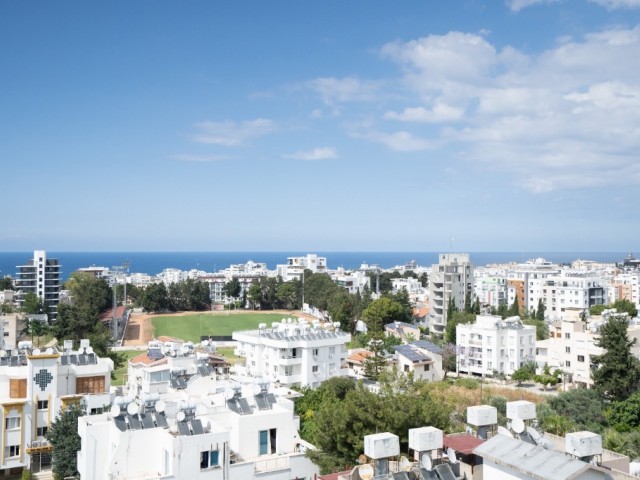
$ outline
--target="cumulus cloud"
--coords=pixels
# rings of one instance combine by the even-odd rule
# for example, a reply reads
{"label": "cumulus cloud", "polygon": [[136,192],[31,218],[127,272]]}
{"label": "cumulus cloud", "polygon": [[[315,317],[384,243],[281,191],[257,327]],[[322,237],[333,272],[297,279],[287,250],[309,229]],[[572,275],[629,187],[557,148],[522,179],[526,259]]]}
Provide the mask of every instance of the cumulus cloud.
{"label": "cumulus cloud", "polygon": [[299,160],[312,161],[319,160],[334,159],[338,157],[334,149],[329,147],[318,147],[320,148],[315,148],[309,151],[300,151],[289,154],[283,155],[283,158]]}
{"label": "cumulus cloud", "polygon": [[511,11],[518,12],[524,8],[539,4],[543,4],[554,3],[558,2],[560,0],[507,0],[506,4]]}
{"label": "cumulus cloud", "polygon": [[[626,29],[614,28],[590,34],[581,39],[564,38],[553,47],[537,55],[526,54],[512,47],[497,48],[482,35],[457,32],[431,36],[406,42],[391,42],[381,49],[382,55],[400,65],[403,72],[402,82],[415,97],[423,100],[424,105],[398,110],[387,110],[383,119],[415,123],[417,128],[393,134],[360,135],[373,141],[380,141],[397,150],[415,150],[443,142],[456,146],[466,160],[496,171],[511,173],[516,183],[537,194],[564,188],[589,188],[617,184],[640,184],[640,169],[636,152],[640,150],[640,64],[634,60],[640,57],[640,27]],[[419,123],[434,123],[438,121],[448,124],[439,130],[419,130]]]}
{"label": "cumulus cloud", "polygon": [[309,81],[307,86],[321,97],[324,103],[328,105],[334,105],[338,103],[358,101],[370,101],[376,98],[378,87],[376,83],[368,81],[364,81],[354,76],[342,78],[328,77],[317,78]]}
{"label": "cumulus cloud", "polygon": [[589,0],[592,2],[600,5],[610,10],[616,9],[631,8],[640,8],[640,0]]}
{"label": "cumulus cloud", "polygon": [[192,140],[198,143],[219,145],[233,147],[245,145],[247,141],[257,137],[271,133],[275,130],[275,124],[271,119],[259,118],[238,123],[230,120],[221,122],[207,121],[196,123],[195,126],[198,132],[190,136]]}
{"label": "cumulus cloud", "polygon": [[369,141],[383,144],[392,150],[400,152],[409,152],[425,150],[433,148],[432,143],[425,139],[417,137],[411,133],[406,131],[401,131],[390,133],[374,131],[369,131],[364,133],[352,133],[352,137],[365,139]]}

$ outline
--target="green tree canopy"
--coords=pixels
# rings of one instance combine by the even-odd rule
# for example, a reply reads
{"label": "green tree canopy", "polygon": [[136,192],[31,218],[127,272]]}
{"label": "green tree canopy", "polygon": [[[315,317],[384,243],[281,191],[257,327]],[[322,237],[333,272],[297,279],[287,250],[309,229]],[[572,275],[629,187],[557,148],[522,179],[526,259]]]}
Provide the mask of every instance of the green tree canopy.
{"label": "green tree canopy", "polygon": [[63,409],[52,423],[46,434],[46,438],[51,444],[53,448],[53,473],[56,480],[77,476],[77,453],[81,447],[81,441],[78,431],[78,419],[86,414],[85,406],[77,403],[71,403],[67,408]]}
{"label": "green tree canopy", "polygon": [[605,399],[613,401],[622,401],[626,399],[637,390],[640,380],[640,362],[631,352],[631,348],[635,341],[629,339],[627,331],[628,327],[628,320],[621,316],[612,315],[600,328],[600,335],[596,342],[596,346],[606,349],[604,354],[592,358],[592,376],[594,383],[594,387]]}
{"label": "green tree canopy", "polygon": [[28,292],[23,298],[22,311],[27,314],[47,314],[49,311],[48,305],[42,299],[32,292]]}
{"label": "green tree canopy", "polygon": [[449,318],[446,325],[445,332],[445,341],[449,343],[456,344],[456,329],[457,325],[462,324],[469,324],[475,322],[477,316],[473,313],[464,311],[457,311],[455,310],[449,314]]}
{"label": "green tree canopy", "polygon": [[362,313],[361,317],[366,324],[369,331],[377,333],[382,333],[386,324],[396,321],[404,321],[406,317],[406,311],[404,306],[400,303],[388,296],[385,296],[373,301]]}

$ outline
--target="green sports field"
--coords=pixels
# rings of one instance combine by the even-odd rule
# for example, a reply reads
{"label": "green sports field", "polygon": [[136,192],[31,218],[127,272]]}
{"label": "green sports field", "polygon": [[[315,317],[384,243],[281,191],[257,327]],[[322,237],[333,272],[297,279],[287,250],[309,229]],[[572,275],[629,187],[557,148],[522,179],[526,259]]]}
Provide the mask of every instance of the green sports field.
{"label": "green sports field", "polygon": [[202,335],[221,336],[229,336],[235,331],[256,329],[260,323],[265,323],[270,326],[272,322],[280,321],[285,315],[281,313],[238,313],[216,312],[204,312],[200,314],[159,316],[152,319],[154,330],[154,338],[165,335],[189,341],[199,342]]}

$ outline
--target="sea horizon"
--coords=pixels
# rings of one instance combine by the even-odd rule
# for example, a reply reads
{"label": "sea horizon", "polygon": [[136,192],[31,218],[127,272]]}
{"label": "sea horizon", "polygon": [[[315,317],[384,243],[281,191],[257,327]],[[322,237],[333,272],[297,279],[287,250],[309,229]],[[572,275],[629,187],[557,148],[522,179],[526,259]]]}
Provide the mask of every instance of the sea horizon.
{"label": "sea horizon", "polygon": [[[242,264],[250,261],[265,263],[270,270],[274,270],[278,264],[285,264],[288,257],[304,256],[311,252],[327,259],[328,268],[358,269],[361,264],[377,265],[385,269],[403,265],[413,261],[419,266],[428,267],[438,262],[438,255],[445,253],[468,253],[474,266],[484,266],[490,264],[515,262],[519,263],[538,258],[543,258],[554,263],[570,263],[576,260],[588,260],[605,263],[622,262],[629,252],[569,252],[533,251],[503,252],[499,251],[467,252],[458,251],[448,252],[386,251],[217,251],[213,252],[199,251],[98,251],[91,252],[65,251],[47,251],[47,257],[60,260],[63,279],[67,279],[71,273],[80,268],[95,266],[110,268],[128,261],[130,265],[129,272],[156,275],[166,268],[176,268],[182,270],[195,269],[213,273],[226,268],[233,264]],[[25,263],[33,257],[33,252],[0,252],[0,276],[15,276],[17,266]]]}

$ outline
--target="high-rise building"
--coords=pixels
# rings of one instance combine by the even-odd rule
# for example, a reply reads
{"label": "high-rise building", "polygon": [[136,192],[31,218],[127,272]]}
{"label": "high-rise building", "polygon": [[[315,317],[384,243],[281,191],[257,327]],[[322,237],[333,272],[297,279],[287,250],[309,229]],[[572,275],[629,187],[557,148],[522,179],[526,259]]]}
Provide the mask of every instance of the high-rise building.
{"label": "high-rise building", "polygon": [[468,295],[473,303],[473,286],[474,278],[473,267],[468,254],[453,253],[439,254],[439,263],[433,265],[429,283],[430,304],[429,325],[431,331],[440,334],[444,333],[446,326],[449,300],[452,298],[458,310],[464,309],[465,299]]}
{"label": "high-rise building", "polygon": [[18,305],[22,308],[25,296],[29,293],[34,293],[38,298],[42,299],[49,309],[49,318],[54,321],[57,316],[57,309],[59,301],[60,281],[60,271],[61,265],[57,259],[47,258],[46,251],[42,250],[36,250],[32,259],[28,260],[26,264],[17,266],[17,277],[15,281],[15,286]]}

